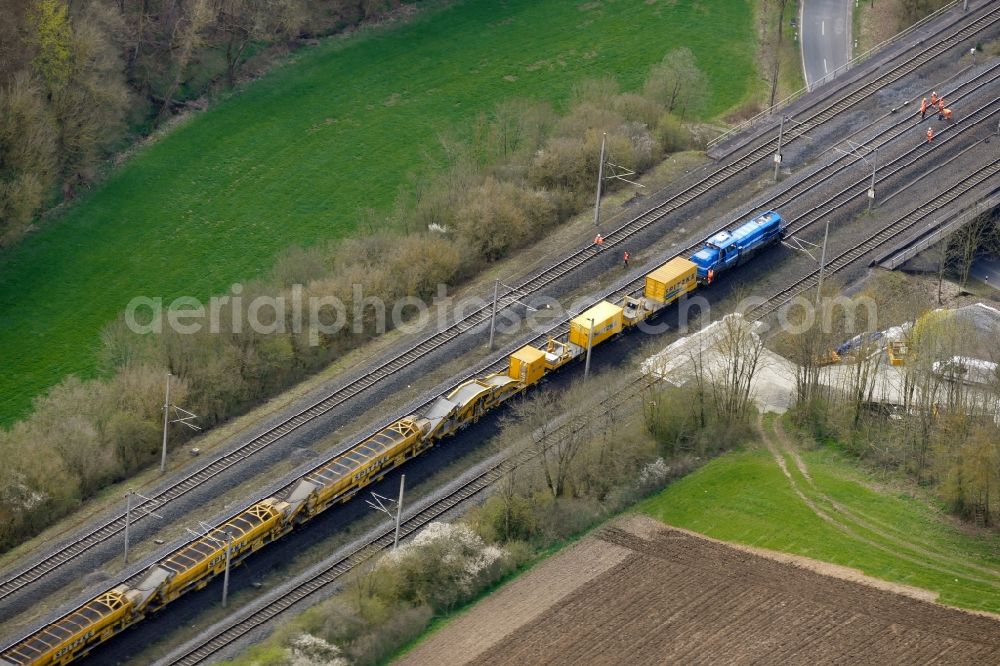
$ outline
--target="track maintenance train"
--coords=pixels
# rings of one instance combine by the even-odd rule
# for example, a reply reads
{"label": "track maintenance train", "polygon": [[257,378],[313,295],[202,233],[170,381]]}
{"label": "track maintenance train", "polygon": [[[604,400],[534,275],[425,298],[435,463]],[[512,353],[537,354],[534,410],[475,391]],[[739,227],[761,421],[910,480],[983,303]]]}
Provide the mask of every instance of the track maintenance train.
{"label": "track maintenance train", "polygon": [[566,338],[549,338],[542,348],[526,345],[510,355],[508,370],[467,381],[432,403],[425,413],[407,416],[299,478],[287,492],[261,500],[151,565],[137,585],[118,584],[0,652],[0,666],[46,666],[67,664],[191,590],[200,589],[225,570],[227,546],[233,565],[337,503],[348,501],[361,489],[518,394],[597,345],[652,316],[722,272],[740,264],[761,249],[779,240],[783,234],[780,215],[768,211],[730,232],[718,232],[689,260],[678,256],[646,275],[642,296],[626,296],[618,305],[604,300],[572,319]]}

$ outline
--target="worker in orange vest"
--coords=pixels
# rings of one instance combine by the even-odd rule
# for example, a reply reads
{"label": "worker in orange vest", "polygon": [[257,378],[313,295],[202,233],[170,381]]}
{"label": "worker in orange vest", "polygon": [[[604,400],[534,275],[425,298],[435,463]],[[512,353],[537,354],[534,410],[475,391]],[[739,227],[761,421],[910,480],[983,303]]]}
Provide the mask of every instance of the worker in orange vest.
{"label": "worker in orange vest", "polygon": [[594,245],[596,245],[599,251],[603,249],[604,239],[599,232],[594,239]]}
{"label": "worker in orange vest", "polygon": [[926,97],[924,97],[921,102],[920,109],[921,119],[923,120],[925,118],[926,112],[928,106]]}
{"label": "worker in orange vest", "polygon": [[949,108],[945,108],[942,113],[944,121],[951,122],[952,118],[952,110]]}
{"label": "worker in orange vest", "polygon": [[630,253],[626,250],[624,253],[623,257],[624,261],[624,268],[628,269],[628,264],[630,257]]}
{"label": "worker in orange vest", "polygon": [[932,107],[937,105],[937,101],[938,99],[936,91],[933,91],[931,95],[930,102],[930,106],[933,106]]}
{"label": "worker in orange vest", "polygon": [[927,143],[931,143],[934,135],[933,130],[932,128],[928,127],[926,133],[927,139]]}
{"label": "worker in orange vest", "polygon": [[945,101],[943,97],[940,97],[938,103],[938,108],[939,120],[943,119],[943,117],[945,106]]}
{"label": "worker in orange vest", "polygon": [[711,284],[714,278],[714,269],[710,268],[707,272],[707,284]]}

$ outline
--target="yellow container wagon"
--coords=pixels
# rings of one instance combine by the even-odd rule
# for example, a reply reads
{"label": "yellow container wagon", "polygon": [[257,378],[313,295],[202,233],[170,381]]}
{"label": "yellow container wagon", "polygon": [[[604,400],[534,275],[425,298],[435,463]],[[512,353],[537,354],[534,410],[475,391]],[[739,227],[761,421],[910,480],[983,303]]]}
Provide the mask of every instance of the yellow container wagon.
{"label": "yellow container wagon", "polygon": [[534,347],[527,345],[510,356],[509,376],[527,386],[535,384],[546,372],[545,353]]}
{"label": "yellow container wagon", "polygon": [[905,341],[893,341],[888,344],[887,352],[890,364],[894,366],[901,366],[906,364],[906,360],[909,353],[909,348]]}
{"label": "yellow container wagon", "polygon": [[623,323],[623,308],[606,301],[602,301],[575,318],[571,321],[569,333],[569,342],[585,349],[587,348],[592,322],[593,324],[593,335],[590,343],[595,346],[612,336],[621,332]]}
{"label": "yellow container wagon", "polygon": [[645,287],[644,294],[647,299],[656,303],[665,305],[670,303],[684,294],[694,290],[697,285],[697,265],[686,259],[677,257],[647,275],[645,279]]}

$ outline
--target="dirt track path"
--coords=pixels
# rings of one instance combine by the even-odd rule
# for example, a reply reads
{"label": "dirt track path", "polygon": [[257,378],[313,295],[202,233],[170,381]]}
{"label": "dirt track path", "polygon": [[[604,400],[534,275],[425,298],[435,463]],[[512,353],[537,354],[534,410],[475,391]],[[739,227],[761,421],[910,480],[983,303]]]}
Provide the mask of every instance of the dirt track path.
{"label": "dirt track path", "polygon": [[[815,484],[805,462],[799,454],[797,448],[780,423],[780,419],[774,419],[774,432],[764,426],[762,414],[758,421],[757,426],[763,441],[795,493],[815,515],[852,539],[908,562],[949,575],[968,579],[1000,589],[1000,576],[996,571],[970,563],[960,565],[967,570],[955,569],[952,562],[940,553],[930,550],[898,536],[851,511],[821,491]],[[804,479],[807,489],[802,486],[788,468],[786,455],[794,460],[797,469]],[[858,531],[865,530],[891,543],[894,547],[874,541]],[[806,490],[817,499],[830,506],[832,512],[820,507],[816,500],[806,494]],[[969,573],[968,569],[984,574],[985,577]]]}
{"label": "dirt track path", "polygon": [[[927,543],[917,544],[909,537],[902,535],[891,526],[869,516],[861,516],[820,490],[815,484],[806,464],[801,456],[797,446],[786,430],[779,417],[773,420],[776,435],[781,448],[793,458],[799,471],[810,487],[821,498],[832,507],[834,511],[858,526],[900,546],[929,559],[937,560],[939,564],[949,565],[951,561],[947,554],[936,550]],[[960,566],[985,574],[994,585],[1000,585],[1000,574],[994,569],[969,562]]]}

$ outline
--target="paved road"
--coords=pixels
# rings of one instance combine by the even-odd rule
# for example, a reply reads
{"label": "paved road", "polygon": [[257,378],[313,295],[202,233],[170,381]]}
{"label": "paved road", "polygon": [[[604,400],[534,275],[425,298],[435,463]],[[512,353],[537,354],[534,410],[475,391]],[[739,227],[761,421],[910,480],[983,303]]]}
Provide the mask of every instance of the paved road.
{"label": "paved road", "polygon": [[851,16],[854,0],[803,0],[801,8],[801,47],[804,73],[807,86],[810,90],[832,79],[836,70],[846,64],[851,56]]}

